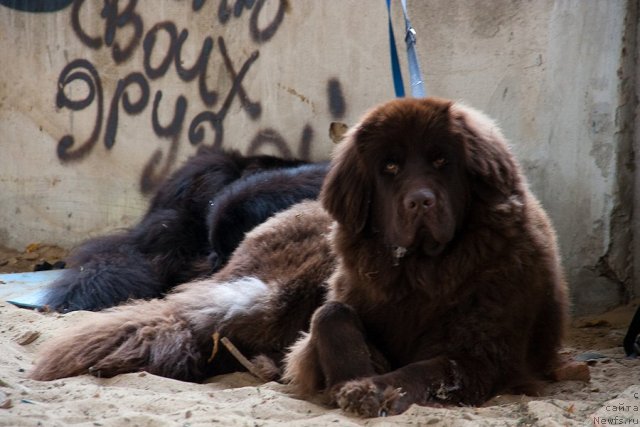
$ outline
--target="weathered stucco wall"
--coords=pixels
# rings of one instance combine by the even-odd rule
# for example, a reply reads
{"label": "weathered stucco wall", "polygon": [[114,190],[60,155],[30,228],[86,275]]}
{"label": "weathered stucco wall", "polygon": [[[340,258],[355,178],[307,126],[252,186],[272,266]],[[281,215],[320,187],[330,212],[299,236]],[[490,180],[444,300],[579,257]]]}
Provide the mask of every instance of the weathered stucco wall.
{"label": "weathered stucco wall", "polygon": [[[36,13],[0,6],[0,56],[3,70],[0,85],[0,244],[19,248],[36,241],[71,246],[88,237],[131,225],[140,215],[155,184],[201,144],[319,159],[328,157],[332,146],[327,134],[330,121],[353,123],[369,106],[394,96],[389,65],[385,1],[245,0],[170,0],[146,1],[104,1],[57,1],[61,10]],[[418,34],[418,47],[428,94],[462,100],[489,113],[501,123],[525,169],[533,189],[549,211],[557,229],[577,313],[599,311],[626,301],[640,290],[633,280],[633,203],[637,3],[631,0],[497,1],[446,0],[428,1],[408,1],[411,18]],[[403,24],[399,2],[394,2],[393,15],[404,70]],[[1,4],[25,5],[27,1],[3,0]]]}

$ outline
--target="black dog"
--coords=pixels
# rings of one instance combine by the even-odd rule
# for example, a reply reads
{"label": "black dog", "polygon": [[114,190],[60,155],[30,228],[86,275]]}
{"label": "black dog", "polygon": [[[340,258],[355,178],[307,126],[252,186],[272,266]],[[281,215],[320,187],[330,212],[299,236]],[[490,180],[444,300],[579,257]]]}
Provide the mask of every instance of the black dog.
{"label": "black dog", "polygon": [[269,217],[285,208],[305,199],[316,199],[328,168],[328,162],[324,162],[283,169],[271,170],[255,174],[239,180],[224,188],[212,202],[207,221],[209,229],[210,252],[209,259],[212,271],[216,271],[222,267],[243,239],[246,232],[265,221]]}
{"label": "black dog", "polygon": [[301,200],[317,197],[326,171],[326,164],[308,164],[304,161],[283,159],[271,156],[243,156],[236,152],[207,148],[202,148],[163,183],[153,198],[149,208],[140,222],[132,228],[120,233],[90,239],[75,249],[67,260],[68,270],[47,289],[44,304],[50,309],[59,311],[98,310],[114,306],[129,299],[145,299],[159,297],[176,285],[213,272],[220,268],[241,240],[245,233],[274,214]]}

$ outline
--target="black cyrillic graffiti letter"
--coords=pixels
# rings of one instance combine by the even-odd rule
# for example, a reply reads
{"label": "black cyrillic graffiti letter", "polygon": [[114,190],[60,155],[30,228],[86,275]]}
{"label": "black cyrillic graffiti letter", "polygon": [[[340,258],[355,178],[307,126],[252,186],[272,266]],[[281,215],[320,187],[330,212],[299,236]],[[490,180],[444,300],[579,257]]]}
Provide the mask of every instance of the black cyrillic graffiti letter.
{"label": "black cyrillic graffiti letter", "polygon": [[[106,45],[112,47],[112,57],[116,63],[121,63],[129,58],[140,41],[143,31],[143,22],[141,16],[134,11],[137,4],[137,0],[130,0],[123,12],[119,14],[118,7],[119,0],[104,0],[104,6],[101,15],[106,20],[104,41]],[[126,47],[122,48],[118,42],[114,42],[116,33],[118,28],[122,28],[129,24],[133,26],[134,33]]]}
{"label": "black cyrillic graffiti letter", "polygon": [[[144,55],[143,64],[146,75],[153,80],[165,75],[175,55],[176,49],[176,45],[178,38],[177,29],[174,23],[169,21],[165,21],[154,25],[147,33],[144,39],[143,44]],[[169,48],[159,66],[154,68],[151,64],[151,58],[156,40],[156,35],[160,30],[164,30],[169,35],[170,39]]]}
{"label": "black cyrillic graffiti letter", "polygon": [[158,107],[163,95],[162,90],[157,90],[154,100],[152,115],[152,125],[155,132],[158,136],[165,137],[178,137],[182,129],[187,108],[187,100],[184,96],[180,95],[176,101],[174,116],[170,124],[166,126],[162,126],[159,121],[158,114]]}
{"label": "black cyrillic graffiti letter", "polygon": [[242,105],[252,118],[260,117],[261,111],[261,106],[259,102],[251,103],[242,86],[242,82],[252,64],[256,61],[259,56],[258,50],[253,52],[241,67],[240,71],[236,73],[227,51],[223,37],[219,37],[218,41],[223,58],[228,72],[233,81],[231,88],[218,112],[204,111],[198,114],[191,122],[188,134],[191,144],[196,145],[202,142],[204,138],[204,130],[202,124],[207,121],[212,127],[215,133],[215,136],[212,142],[212,146],[217,147],[222,144],[224,130],[223,123],[233,100],[237,94],[240,96]]}
{"label": "black cyrillic graffiti letter", "polygon": [[159,104],[162,98],[162,91],[157,91],[154,100],[152,116],[152,123],[154,131],[158,136],[171,138],[171,142],[164,166],[158,172],[157,170],[163,155],[162,149],[156,150],[145,166],[140,181],[140,188],[142,192],[146,194],[154,190],[161,183],[164,178],[170,171],[176,160],[178,146],[179,136],[181,132],[187,107],[187,101],[185,97],[181,95],[176,99],[174,116],[170,124],[166,126],[159,124],[158,112]]}
{"label": "black cyrillic graffiti letter", "polygon": [[279,155],[285,158],[292,158],[292,153],[282,135],[274,129],[270,128],[266,128],[259,131],[258,133],[251,142],[247,151],[247,155],[256,155],[262,146],[271,145],[277,149]]}
{"label": "black cyrillic graffiti letter", "polygon": [[284,17],[284,13],[287,7],[288,0],[278,0],[279,2],[278,8],[273,19],[264,29],[260,29],[258,26],[259,17],[266,0],[258,0],[256,5],[253,9],[250,19],[250,32],[252,37],[255,42],[262,43],[268,41],[274,36],[282,22]]}
{"label": "black cyrillic graffiti letter", "polygon": [[206,78],[208,65],[214,43],[212,37],[206,37],[204,41],[198,58],[195,64],[189,69],[182,66],[182,50],[185,42],[189,35],[188,30],[183,29],[178,39],[175,55],[175,64],[176,70],[180,78],[186,82],[193,80],[197,76],[199,76],[199,91],[202,101],[208,106],[212,106],[217,102],[218,94],[216,91],[209,91],[206,85]]}
{"label": "black cyrillic graffiti letter", "polygon": [[179,76],[183,81],[188,82],[194,79],[198,74],[203,72],[206,68],[206,64],[208,63],[213,46],[213,39],[210,37],[205,37],[200,54],[195,64],[189,69],[182,66],[182,52],[183,46],[189,34],[188,30],[183,29],[178,38],[177,43],[177,48],[175,56],[175,64],[176,70]]}
{"label": "black cyrillic graffiti letter", "polygon": [[[96,118],[93,131],[88,140],[74,150],[70,151],[73,147],[75,143],[73,135],[65,135],[59,140],[57,148],[57,155],[62,162],[78,160],[84,158],[93,148],[99,136],[101,129],[103,114],[103,93],[100,78],[94,66],[88,61],[84,59],[78,59],[69,63],[62,71],[58,80],[57,89],[56,104],[58,108],[68,108],[73,111],[83,110],[93,103],[97,96],[97,107]],[[88,91],[86,97],[80,100],[73,100],[67,97],[65,90],[67,86],[76,81],[82,81],[87,85]]]}
{"label": "black cyrillic graffiti letter", "polygon": [[82,43],[89,47],[93,49],[99,49],[102,45],[102,41],[101,37],[92,37],[87,34],[82,28],[80,22],[80,9],[85,0],[76,0],[73,5],[71,15],[72,27],[75,33]]}
{"label": "black cyrillic graffiti letter", "polygon": [[223,37],[219,37],[219,46],[227,70],[230,76],[233,81],[233,85],[230,92],[234,96],[236,91],[237,91],[243,107],[248,113],[251,118],[255,120],[261,115],[261,104],[258,102],[252,102],[248,96],[242,85],[242,82],[250,65],[258,58],[259,53],[258,51],[254,51],[242,67],[239,73],[236,73],[227,50]]}
{"label": "black cyrillic graffiti letter", "polygon": [[[148,105],[150,91],[149,86],[143,74],[137,72],[133,72],[123,79],[119,80],[113,97],[111,102],[104,140],[105,145],[109,150],[114,146],[118,125],[118,106],[121,98],[124,110],[129,114],[134,115],[139,113]],[[132,102],[129,95],[126,91],[130,85],[137,85],[140,92],[139,98],[134,102]]]}

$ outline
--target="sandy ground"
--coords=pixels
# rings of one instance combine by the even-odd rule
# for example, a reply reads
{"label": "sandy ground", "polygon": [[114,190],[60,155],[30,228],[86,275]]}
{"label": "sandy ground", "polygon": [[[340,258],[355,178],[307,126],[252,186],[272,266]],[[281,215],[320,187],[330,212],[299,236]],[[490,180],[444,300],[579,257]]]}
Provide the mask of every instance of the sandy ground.
{"label": "sandy ground", "polygon": [[[513,396],[499,396],[483,407],[430,408],[413,406],[404,414],[388,418],[360,419],[313,402],[302,401],[287,394],[286,386],[273,382],[263,384],[245,372],[213,378],[205,384],[186,383],[143,373],[128,374],[106,379],[85,376],[49,382],[37,382],[27,378],[38,348],[48,338],[92,314],[84,311],[63,315],[52,313],[45,314],[17,308],[9,304],[0,303],[0,426],[194,426],[198,425],[251,426],[294,425],[305,426],[387,426],[474,426],[481,425],[516,426],[631,425],[640,424],[640,359],[626,359],[620,346],[626,327],[638,302],[602,315],[573,320],[565,352],[571,357],[592,357],[590,382],[566,381],[548,385],[542,397]],[[36,263],[46,260],[51,263],[64,257],[65,252],[54,247],[39,246],[23,253],[0,250],[0,272],[30,271]]]}

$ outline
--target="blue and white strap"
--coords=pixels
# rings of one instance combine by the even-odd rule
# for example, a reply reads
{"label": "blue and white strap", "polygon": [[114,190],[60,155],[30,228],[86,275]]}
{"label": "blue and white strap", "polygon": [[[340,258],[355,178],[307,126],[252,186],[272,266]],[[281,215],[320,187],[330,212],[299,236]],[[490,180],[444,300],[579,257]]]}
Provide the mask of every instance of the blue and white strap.
{"label": "blue and white strap", "polygon": [[[401,0],[402,7],[405,21],[405,30],[406,28],[405,40],[407,47],[407,52],[409,71],[411,86],[411,93],[413,97],[422,97],[426,96],[424,84],[415,46],[416,44],[416,33],[409,20],[407,9],[406,0]],[[389,23],[389,30],[390,50],[392,71],[395,91],[397,97],[405,97],[404,86],[400,68],[393,30],[390,8],[391,6],[391,0],[386,0],[387,4]]]}

